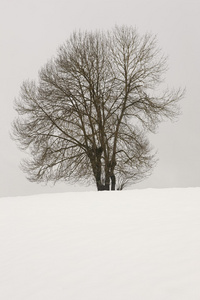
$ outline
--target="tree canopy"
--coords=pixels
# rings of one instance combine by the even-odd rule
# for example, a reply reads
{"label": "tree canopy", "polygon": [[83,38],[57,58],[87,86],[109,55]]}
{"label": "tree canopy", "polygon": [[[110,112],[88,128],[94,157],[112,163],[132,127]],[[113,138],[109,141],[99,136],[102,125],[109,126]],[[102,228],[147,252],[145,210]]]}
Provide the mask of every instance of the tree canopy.
{"label": "tree canopy", "polygon": [[37,81],[26,81],[22,84],[20,95],[14,104],[19,116],[13,123],[13,136],[23,150],[29,149],[30,159],[22,161],[22,168],[28,175],[29,180],[38,182],[45,181],[95,181],[98,190],[109,190],[122,189],[125,184],[132,184],[141,180],[150,174],[155,163],[156,159],[148,140],[147,133],[155,131],[159,123],[165,119],[174,119],[179,113],[178,103],[184,94],[180,89],[160,91],[158,86],[163,80],[167,65],[166,60],[158,46],[156,38],[150,34],[140,36],[136,29],[126,26],[116,27],[109,31],[97,31],[93,32],[81,31],[74,32],[70,37],[58,50],[57,55],[48,62],[40,71]]}

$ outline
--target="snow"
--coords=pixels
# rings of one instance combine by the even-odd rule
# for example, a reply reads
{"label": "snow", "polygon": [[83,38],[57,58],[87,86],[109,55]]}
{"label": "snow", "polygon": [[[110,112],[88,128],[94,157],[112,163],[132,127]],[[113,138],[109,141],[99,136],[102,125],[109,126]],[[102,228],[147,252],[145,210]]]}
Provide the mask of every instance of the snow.
{"label": "snow", "polygon": [[113,300],[158,300],[200,299],[200,188],[188,188],[184,189],[153,189],[113,192],[94,192],[39,195],[24,197],[0,198],[0,299],[5,300],[80,300],[92,300],[96,299]]}

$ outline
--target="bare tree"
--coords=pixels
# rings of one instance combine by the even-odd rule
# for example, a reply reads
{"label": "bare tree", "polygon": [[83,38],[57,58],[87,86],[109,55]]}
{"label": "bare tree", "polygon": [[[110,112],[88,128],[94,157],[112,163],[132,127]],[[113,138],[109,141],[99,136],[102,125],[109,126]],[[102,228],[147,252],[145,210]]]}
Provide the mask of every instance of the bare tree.
{"label": "bare tree", "polygon": [[50,61],[40,70],[38,83],[28,81],[24,82],[21,88],[21,94],[15,103],[19,117],[13,122],[13,136],[22,149],[29,149],[32,159],[22,161],[22,169],[27,172],[31,181],[53,181],[62,180],[73,181],[94,179],[98,190],[110,190],[121,189],[127,184],[131,184],[143,179],[150,174],[155,162],[155,158],[146,136],[147,132],[155,132],[159,122],[166,118],[173,119],[177,116],[179,111],[177,103],[182,97],[184,93],[180,90],[165,91],[157,95],[158,86],[163,80],[163,75],[166,70],[166,60],[157,46],[156,38],[149,34],[140,36],[134,28],[125,26],[117,27],[108,32],[75,32],[64,45],[59,48],[57,56]]}

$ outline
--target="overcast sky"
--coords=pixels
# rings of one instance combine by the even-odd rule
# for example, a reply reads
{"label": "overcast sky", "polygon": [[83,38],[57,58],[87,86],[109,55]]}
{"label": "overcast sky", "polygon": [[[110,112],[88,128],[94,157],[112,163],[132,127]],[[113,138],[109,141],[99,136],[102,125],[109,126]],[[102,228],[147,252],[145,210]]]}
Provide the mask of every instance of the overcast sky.
{"label": "overcast sky", "polygon": [[[48,187],[28,182],[25,176],[19,168],[19,163],[24,154],[16,148],[16,144],[9,138],[10,124],[16,115],[13,106],[14,98],[18,96],[20,86],[25,79],[37,79],[38,70],[55,54],[58,48],[69,36],[76,29],[111,29],[115,24],[122,25],[122,24],[136,26],[140,34],[150,32],[157,35],[159,46],[168,57],[168,65],[169,69],[166,76],[166,86],[173,87],[186,87],[186,95],[181,104],[182,114],[176,123],[166,122],[160,125],[157,135],[150,136],[151,143],[158,151],[159,161],[151,177],[132,188],[191,187],[200,186],[200,98],[199,94],[200,80],[200,0],[109,0],[17,0],[0,0],[0,7],[0,142],[0,196],[10,196],[40,193],[79,190],[87,190],[82,186],[71,186],[63,183],[53,187]],[[96,187],[87,187],[88,191]]]}

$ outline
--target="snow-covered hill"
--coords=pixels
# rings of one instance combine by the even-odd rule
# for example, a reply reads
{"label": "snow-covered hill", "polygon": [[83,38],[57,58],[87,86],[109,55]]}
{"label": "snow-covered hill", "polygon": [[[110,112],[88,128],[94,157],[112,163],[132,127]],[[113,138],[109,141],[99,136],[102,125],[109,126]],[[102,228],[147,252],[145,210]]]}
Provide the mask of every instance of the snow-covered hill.
{"label": "snow-covered hill", "polygon": [[55,194],[31,196],[27,197],[0,198],[0,299],[5,300],[121,300],[195,300],[200,299],[200,188],[189,188],[185,189],[140,190],[117,192],[99,192]]}

